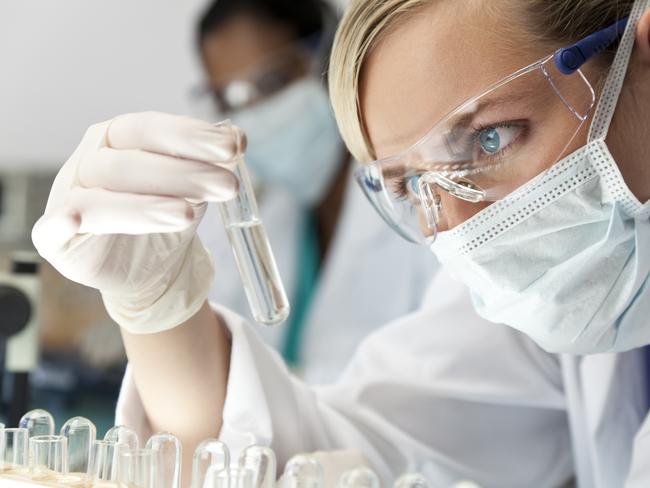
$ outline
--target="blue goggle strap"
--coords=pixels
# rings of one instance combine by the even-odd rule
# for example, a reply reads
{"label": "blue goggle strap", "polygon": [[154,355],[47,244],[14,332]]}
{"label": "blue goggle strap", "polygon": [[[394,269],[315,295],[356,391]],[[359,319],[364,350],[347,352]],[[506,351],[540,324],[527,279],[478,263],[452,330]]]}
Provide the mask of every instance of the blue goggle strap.
{"label": "blue goggle strap", "polygon": [[559,71],[565,74],[569,75],[573,73],[589,60],[604,51],[622,36],[625,30],[629,17],[625,17],[606,28],[590,35],[568,47],[560,49],[555,53],[555,63]]}

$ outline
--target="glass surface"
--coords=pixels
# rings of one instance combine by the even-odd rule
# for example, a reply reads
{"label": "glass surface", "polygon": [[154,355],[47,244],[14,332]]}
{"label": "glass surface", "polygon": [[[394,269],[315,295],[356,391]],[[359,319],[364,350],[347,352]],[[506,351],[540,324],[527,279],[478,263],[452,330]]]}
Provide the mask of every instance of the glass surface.
{"label": "glass surface", "polygon": [[203,488],[207,472],[211,469],[215,472],[226,469],[230,464],[230,452],[225,444],[215,439],[207,439],[200,444],[196,449],[193,455],[192,472],[192,488]]}
{"label": "glass surface", "polygon": [[35,480],[56,480],[56,474],[63,474],[67,473],[67,439],[62,436],[37,436],[29,438],[29,466],[30,476]]}
{"label": "glass surface", "polygon": [[277,463],[275,453],[268,447],[256,445],[252,445],[245,449],[241,454],[239,460],[239,468],[249,470],[252,474],[252,483],[254,488],[274,488],[276,480]]}
{"label": "glass surface", "polygon": [[19,427],[28,429],[30,437],[39,436],[43,435],[48,436],[54,435],[55,431],[55,422],[53,416],[47,411],[40,409],[36,409],[25,414],[21,419],[19,423]]}
{"label": "glass surface", "polygon": [[89,420],[82,417],[76,417],[67,421],[61,429],[61,435],[67,439],[68,447],[68,471],[72,473],[86,473],[88,469],[88,465],[91,447],[96,438],[96,426]]}
{"label": "glass surface", "polygon": [[247,469],[237,468],[223,469],[219,470],[216,466],[212,466],[207,472],[203,488],[253,488],[253,472]]}
{"label": "glass surface", "polygon": [[98,440],[92,443],[87,473],[89,482],[96,484],[102,482],[117,482],[117,477],[118,455],[119,445],[112,441]]}
{"label": "glass surface", "polygon": [[371,469],[364,467],[359,467],[345,472],[342,474],[338,484],[338,488],[380,488],[381,484],[377,474]]}
{"label": "glass surface", "polygon": [[[250,309],[255,320],[260,324],[273,325],[281,323],[289,316],[290,306],[266,232],[261,221],[252,185],[245,164],[243,156],[239,155],[234,161],[232,170],[239,182],[239,191],[235,199],[219,204],[219,210],[230,241],[235,259],[242,281]],[[238,141],[238,147],[242,146]]]}
{"label": "glass surface", "polygon": [[118,457],[118,483],[121,488],[156,488],[156,478],[155,473],[157,469],[157,457],[155,452],[149,449],[142,449],[132,450],[122,447],[120,447]]}
{"label": "glass surface", "polygon": [[27,429],[23,428],[5,428],[1,431],[0,448],[0,472],[9,473],[18,471],[25,472],[28,462],[28,444],[29,434]]}
{"label": "glass surface", "polygon": [[173,435],[166,433],[160,433],[153,436],[147,441],[146,448],[152,450],[157,457],[157,464],[155,468],[155,472],[156,488],[180,488],[181,477],[182,447],[178,438]]}
{"label": "glass surface", "polygon": [[428,482],[421,473],[406,473],[396,480],[394,484],[394,488],[429,488],[430,486]]}
{"label": "glass surface", "polygon": [[319,462],[313,457],[306,455],[299,455],[292,457],[287,463],[282,478],[282,484],[283,488],[324,488],[324,474],[323,469]]}

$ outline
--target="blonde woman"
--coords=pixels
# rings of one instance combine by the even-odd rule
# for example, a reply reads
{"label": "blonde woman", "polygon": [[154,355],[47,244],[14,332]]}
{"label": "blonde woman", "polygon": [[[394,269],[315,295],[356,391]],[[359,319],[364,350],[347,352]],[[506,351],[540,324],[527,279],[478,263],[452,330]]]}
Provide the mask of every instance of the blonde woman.
{"label": "blonde woman", "polygon": [[[272,444],[282,461],[295,452],[353,447],[363,452],[387,483],[404,470],[421,470],[436,487],[467,477],[489,487],[558,486],[575,478],[579,486],[648,486],[650,482],[650,428],[643,346],[650,342],[647,323],[647,204],[649,193],[650,11],[648,1],[360,0],[353,2],[340,28],[330,70],[332,96],[341,131],[352,153],[366,164],[357,173],[363,189],[387,222],[407,238],[427,243],[471,290],[441,274],[430,287],[422,310],[385,327],[365,341],[339,383],[315,391],[289,377],[280,360],[257,339],[253,328],[229,311],[205,301],[213,270],[194,232],[205,202],[230,198],[236,186],[226,164],[234,153],[232,132],[161,114],[132,114],[92,127],[55,182],[46,214],[33,231],[40,252],[65,275],[101,290],[108,311],[121,326],[130,364],[117,417],[142,432],[169,430],[183,438],[187,453],[202,438],[218,435],[236,449],[255,441]],[[552,355],[513,328],[491,323],[475,314],[470,302],[488,319],[508,322],[551,350],[573,352],[626,351],[594,356]]]}

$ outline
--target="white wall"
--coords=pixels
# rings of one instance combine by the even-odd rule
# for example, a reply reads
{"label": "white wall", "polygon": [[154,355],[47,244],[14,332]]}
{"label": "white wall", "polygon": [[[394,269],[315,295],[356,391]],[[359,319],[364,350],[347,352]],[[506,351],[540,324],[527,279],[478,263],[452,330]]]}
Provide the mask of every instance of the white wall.
{"label": "white wall", "polygon": [[[193,31],[195,19],[209,0],[0,0],[0,169],[54,169],[59,167],[76,146],[87,127],[92,123],[108,119],[121,113],[145,110],[157,110],[175,113],[192,113],[189,91],[201,81],[199,65],[195,56]],[[341,9],[347,0],[330,0]]]}
{"label": "white wall", "polygon": [[193,48],[193,24],[206,0],[0,0],[0,170],[8,168],[57,168],[74,149],[87,126],[120,113],[143,110],[159,110],[177,113],[188,113],[190,109],[188,90],[201,79]]}

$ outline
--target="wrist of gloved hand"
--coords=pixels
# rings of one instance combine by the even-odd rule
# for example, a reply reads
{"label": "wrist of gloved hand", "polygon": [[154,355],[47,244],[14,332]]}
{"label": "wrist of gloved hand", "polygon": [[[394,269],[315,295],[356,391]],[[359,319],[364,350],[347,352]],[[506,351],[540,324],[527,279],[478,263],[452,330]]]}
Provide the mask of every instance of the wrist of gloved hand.
{"label": "wrist of gloved hand", "polygon": [[102,292],[102,297],[107,311],[111,318],[124,329],[133,334],[152,334],[169,330],[188,320],[198,312],[206,300],[214,279],[214,268],[211,256],[196,235],[177,265],[167,271],[166,277],[152,272],[156,279],[137,292],[125,294],[119,294]]}

